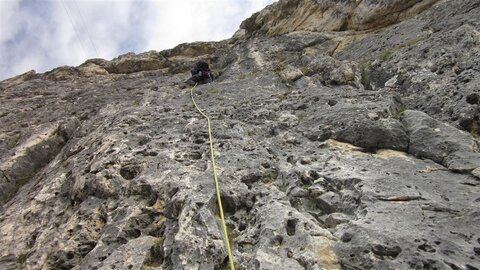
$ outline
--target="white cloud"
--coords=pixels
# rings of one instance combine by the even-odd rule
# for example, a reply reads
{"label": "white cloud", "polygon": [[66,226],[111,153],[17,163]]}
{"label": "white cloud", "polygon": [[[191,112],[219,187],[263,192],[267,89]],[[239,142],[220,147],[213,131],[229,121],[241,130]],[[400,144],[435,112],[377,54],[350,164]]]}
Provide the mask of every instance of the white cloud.
{"label": "white cloud", "polygon": [[18,9],[19,2],[13,1],[2,1],[0,4],[0,44],[8,40],[13,38],[13,37],[17,31],[17,27],[19,24],[19,17],[15,15],[14,11]]}
{"label": "white cloud", "polygon": [[[209,0],[205,1],[191,0],[185,0],[178,3],[177,1],[154,1],[147,17],[151,18],[143,29],[145,30],[144,35],[150,36],[146,45],[145,50],[168,48],[182,42],[189,42],[203,40],[219,40],[229,38],[238,28],[240,22],[273,1],[271,0],[252,0],[248,1],[226,0]],[[170,27],[161,27],[166,25]]]}
{"label": "white cloud", "polygon": [[61,65],[78,65],[87,59],[97,57],[109,59],[130,51],[139,52],[169,48],[184,42],[219,40],[229,38],[237,29],[242,20],[275,0],[156,0],[47,0],[43,1],[29,0],[0,0],[0,80],[34,69],[38,72],[43,72]]}

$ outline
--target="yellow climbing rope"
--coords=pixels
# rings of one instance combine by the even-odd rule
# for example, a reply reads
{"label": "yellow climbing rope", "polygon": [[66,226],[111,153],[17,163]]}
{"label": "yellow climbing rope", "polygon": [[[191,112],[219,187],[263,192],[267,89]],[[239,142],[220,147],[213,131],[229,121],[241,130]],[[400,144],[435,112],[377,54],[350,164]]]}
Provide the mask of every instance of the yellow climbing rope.
{"label": "yellow climbing rope", "polygon": [[191,99],[194,105],[198,112],[207,120],[209,140],[210,144],[210,148],[212,167],[215,184],[217,198],[219,209],[220,215],[223,231],[224,238],[229,259],[230,269],[235,270],[233,258],[228,236],[227,228],[225,222],[223,209],[221,199],[220,192],[219,183],[216,171],[215,157],[214,152],[213,139],[211,126],[211,122],[209,116],[202,111],[197,105],[194,99],[193,92],[197,85],[196,83],[190,90]]}

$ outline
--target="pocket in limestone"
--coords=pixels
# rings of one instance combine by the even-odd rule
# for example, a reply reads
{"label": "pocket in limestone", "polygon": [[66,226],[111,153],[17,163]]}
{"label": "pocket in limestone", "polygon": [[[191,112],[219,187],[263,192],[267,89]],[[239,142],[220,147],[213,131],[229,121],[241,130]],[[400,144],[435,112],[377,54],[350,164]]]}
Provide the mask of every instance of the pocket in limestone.
{"label": "pocket in limestone", "polygon": [[125,164],[120,168],[120,172],[119,172],[122,177],[127,180],[131,180],[135,178],[140,174],[142,170],[141,166],[140,166],[136,164]]}

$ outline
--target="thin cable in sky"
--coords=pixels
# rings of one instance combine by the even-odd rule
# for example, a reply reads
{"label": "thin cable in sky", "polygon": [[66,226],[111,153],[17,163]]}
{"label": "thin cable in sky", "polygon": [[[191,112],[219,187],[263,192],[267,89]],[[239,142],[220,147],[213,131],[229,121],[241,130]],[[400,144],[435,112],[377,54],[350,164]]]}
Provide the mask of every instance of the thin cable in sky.
{"label": "thin cable in sky", "polygon": [[88,38],[96,54],[96,57],[98,57],[100,56],[96,46],[92,39],[85,20],[80,8],[79,7],[76,0],[73,0],[74,4],[75,5],[79,15],[80,16],[81,26],[82,26],[86,27],[84,28]]}
{"label": "thin cable in sky", "polygon": [[[76,66],[95,56],[112,58],[130,51],[139,52],[150,50],[161,50],[173,47],[184,42],[193,42],[199,40],[217,40],[229,38],[238,27],[241,21],[273,0],[208,0],[204,1],[192,0],[174,1],[170,0],[38,0],[0,0],[0,58],[4,64],[0,66],[0,80],[34,69],[38,72],[45,72],[61,65]],[[182,7],[176,9],[171,5],[177,3]],[[55,51],[54,55],[38,52],[50,52]],[[108,11],[107,18],[104,11]],[[96,35],[101,32],[101,36]]]}
{"label": "thin cable in sky", "polygon": [[72,18],[66,6],[63,1],[59,1],[61,2],[64,9],[66,13],[70,20],[70,22],[73,28],[79,42],[81,47],[82,47],[84,53],[86,58],[88,58],[88,55],[84,45],[80,37],[79,33],[76,28]]}

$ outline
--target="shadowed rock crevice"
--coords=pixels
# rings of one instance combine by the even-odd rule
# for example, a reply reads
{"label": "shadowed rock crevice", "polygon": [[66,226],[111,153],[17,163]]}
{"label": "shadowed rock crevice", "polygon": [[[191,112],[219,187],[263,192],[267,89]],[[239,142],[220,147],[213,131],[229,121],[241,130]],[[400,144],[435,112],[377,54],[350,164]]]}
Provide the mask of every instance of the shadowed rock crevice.
{"label": "shadowed rock crevice", "polygon": [[46,126],[39,129],[36,134],[32,136],[13,150],[10,156],[4,155],[0,164],[1,170],[3,176],[0,183],[0,202],[4,203],[14,196],[16,191],[31,180],[35,175],[38,172],[57,156],[71,137],[79,124],[77,118],[70,121],[54,125]]}
{"label": "shadowed rock crevice", "polygon": [[122,166],[119,173],[125,180],[131,180],[137,177],[141,172],[141,167],[137,165],[133,164],[127,164]]}

